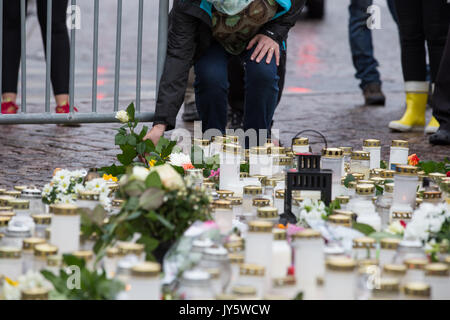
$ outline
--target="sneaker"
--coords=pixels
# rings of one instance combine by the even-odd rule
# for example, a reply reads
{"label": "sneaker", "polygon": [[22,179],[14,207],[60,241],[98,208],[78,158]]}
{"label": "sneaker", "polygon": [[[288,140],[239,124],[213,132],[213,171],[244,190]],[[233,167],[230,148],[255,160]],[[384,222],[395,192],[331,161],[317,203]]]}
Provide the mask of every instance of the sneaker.
{"label": "sneaker", "polygon": [[7,101],[9,102],[2,102],[1,105],[1,113],[4,114],[16,114],[19,108],[17,104],[11,101]]}
{"label": "sneaker", "polygon": [[243,120],[244,116],[243,112],[240,111],[235,109],[229,108],[228,116],[229,118],[229,129],[235,130],[239,129],[243,129]]}
{"label": "sneaker", "polygon": [[365,100],[365,105],[370,106],[384,106],[385,104],[386,99],[381,89],[381,84],[379,83],[368,83],[363,89],[363,93]]}
{"label": "sneaker", "polygon": [[[69,103],[65,103],[67,104],[61,106],[57,106],[55,110],[56,110],[56,113],[70,113],[70,107]],[[75,106],[73,111],[78,112],[78,110]]]}
{"label": "sneaker", "polygon": [[197,111],[196,104],[194,103],[190,104],[185,104],[184,108],[184,112],[182,115],[182,120],[186,122],[190,122],[199,121],[201,120],[199,115]]}

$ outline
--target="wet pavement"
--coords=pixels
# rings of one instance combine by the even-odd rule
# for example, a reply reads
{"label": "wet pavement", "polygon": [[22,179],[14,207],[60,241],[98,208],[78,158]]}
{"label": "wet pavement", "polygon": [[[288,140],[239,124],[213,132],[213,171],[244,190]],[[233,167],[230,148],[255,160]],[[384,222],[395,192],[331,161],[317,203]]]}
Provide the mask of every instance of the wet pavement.
{"label": "wet pavement", "polygon": [[[360,150],[363,138],[381,138],[384,159],[388,157],[390,140],[405,139],[410,141],[410,153],[417,153],[421,159],[440,160],[450,155],[450,147],[434,147],[428,144],[426,136],[422,133],[391,133],[387,127],[389,121],[400,117],[404,107],[404,99],[397,31],[384,2],[376,1],[382,8],[382,29],[373,31],[376,56],[379,61],[387,103],[386,107],[365,107],[351,61],[347,32],[348,19],[347,0],[329,0],[325,21],[301,20],[291,31],[288,43],[288,66],[285,93],[276,112],[274,128],[280,130],[281,142],[286,145],[298,132],[308,129],[318,130],[325,135],[329,146],[352,146]],[[54,168],[87,168],[111,165],[119,149],[114,146],[114,133],[119,124],[89,124],[78,128],[60,127],[53,125],[32,125],[0,126],[0,186],[11,187],[16,184],[32,184],[41,186],[49,180]],[[116,13],[114,2],[101,1],[99,68],[99,113],[112,110],[114,78],[115,21]],[[82,16],[82,28],[77,35],[76,105],[81,111],[88,112],[91,106],[92,42],[92,0],[79,0]],[[125,107],[135,96],[136,41],[137,19],[137,0],[127,0],[124,15],[121,79],[121,105]],[[154,94],[156,67],[157,9],[153,2],[146,1],[145,10],[143,72],[143,111],[152,111],[154,107]],[[29,111],[36,112],[43,110],[44,84],[45,76],[41,41],[35,18],[31,17],[28,23],[29,38],[27,60],[30,73],[28,77]],[[321,140],[311,136],[314,151],[319,151],[322,146]],[[182,122],[180,112],[178,126],[192,130],[192,124]],[[429,109],[427,119],[431,117]]]}

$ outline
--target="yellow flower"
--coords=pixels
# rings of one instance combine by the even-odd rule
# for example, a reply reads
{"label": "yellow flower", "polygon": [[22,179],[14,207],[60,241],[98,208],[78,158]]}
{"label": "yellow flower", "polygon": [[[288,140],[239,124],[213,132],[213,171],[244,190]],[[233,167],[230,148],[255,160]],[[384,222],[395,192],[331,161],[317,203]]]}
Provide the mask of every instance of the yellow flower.
{"label": "yellow flower", "polygon": [[16,281],[14,281],[7,277],[4,278],[7,283],[15,287],[18,286],[19,283]]}
{"label": "yellow flower", "polygon": [[113,174],[109,175],[104,174],[103,177],[104,180],[107,181],[112,180],[110,181],[116,182],[119,180],[115,177],[111,175]]}
{"label": "yellow flower", "polygon": [[114,182],[118,182],[118,178],[117,177],[113,177],[110,179]]}
{"label": "yellow flower", "polygon": [[157,161],[156,160],[153,160],[149,161],[149,163],[150,167],[154,167]]}

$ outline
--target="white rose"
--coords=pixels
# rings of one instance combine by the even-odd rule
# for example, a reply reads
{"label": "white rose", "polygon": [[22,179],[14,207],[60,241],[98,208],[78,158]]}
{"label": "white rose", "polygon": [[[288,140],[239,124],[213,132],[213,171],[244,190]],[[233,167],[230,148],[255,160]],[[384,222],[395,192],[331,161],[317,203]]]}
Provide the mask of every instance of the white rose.
{"label": "white rose", "polygon": [[388,232],[393,234],[402,235],[404,233],[404,229],[400,222],[398,221],[394,221],[396,222],[391,223],[388,228],[387,230]]}
{"label": "white rose", "polygon": [[132,176],[138,180],[143,181],[145,181],[150,172],[147,168],[140,166],[135,166],[134,168],[133,166]]}
{"label": "white rose", "polygon": [[183,179],[179,173],[170,165],[168,164],[163,164],[165,165],[157,166],[152,168],[152,171],[156,171],[158,173],[162,183],[164,187],[165,187],[170,190],[183,189],[185,188],[185,184]]}
{"label": "white rose", "polygon": [[123,110],[117,112],[115,118],[119,120],[120,122],[125,123],[129,122],[129,117],[127,112]]}

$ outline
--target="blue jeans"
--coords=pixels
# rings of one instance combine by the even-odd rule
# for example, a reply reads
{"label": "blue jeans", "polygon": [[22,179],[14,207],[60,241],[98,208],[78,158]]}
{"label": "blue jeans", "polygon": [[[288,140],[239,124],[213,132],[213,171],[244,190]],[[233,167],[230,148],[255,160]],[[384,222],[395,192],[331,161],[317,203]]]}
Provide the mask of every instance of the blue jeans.
{"label": "blue jeans", "polygon": [[[195,83],[196,103],[199,114],[202,120],[202,127],[203,131],[210,129],[217,129],[225,133],[227,122],[228,96],[229,83],[228,76],[228,64],[231,56],[219,43],[214,42],[210,47],[197,61],[195,65],[195,72],[196,78]],[[278,71],[274,56],[270,64],[267,64],[265,58],[259,63],[250,60],[251,55],[255,47],[250,50],[244,52],[239,56],[244,66],[245,74],[244,78],[245,88],[244,130],[253,129],[257,130],[264,129],[270,129],[272,119],[277,105],[279,89],[278,83],[279,81]]]}
{"label": "blue jeans", "polygon": [[[355,77],[361,81],[360,87],[363,88],[370,83],[381,83],[380,75],[377,69],[379,65],[374,56],[374,50],[372,40],[372,35],[371,31],[367,26],[367,22],[370,16],[367,12],[368,7],[373,4],[373,0],[350,0],[349,12],[350,10],[349,31],[350,44],[353,63],[357,71]],[[396,15],[394,0],[386,0],[390,11],[395,21],[397,22],[397,13]]]}

